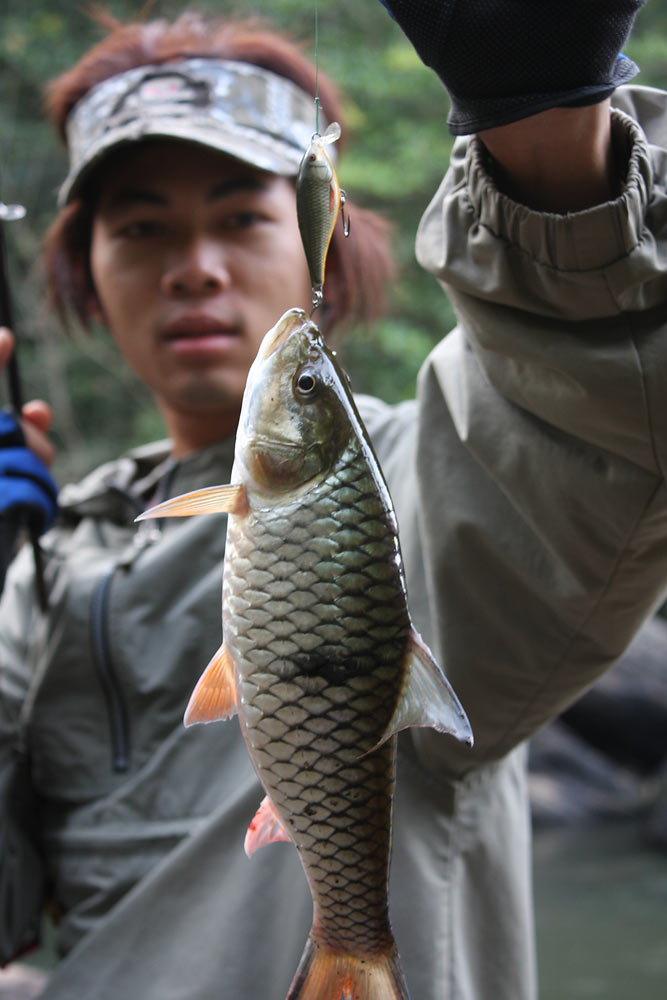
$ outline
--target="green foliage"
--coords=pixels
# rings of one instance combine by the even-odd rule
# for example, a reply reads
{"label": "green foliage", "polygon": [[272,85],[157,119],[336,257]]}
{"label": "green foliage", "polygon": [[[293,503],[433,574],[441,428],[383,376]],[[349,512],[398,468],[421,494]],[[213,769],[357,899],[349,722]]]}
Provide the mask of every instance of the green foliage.
{"label": "green foliage", "polygon": [[[68,0],[7,0],[0,54],[0,99],[5,112],[0,121],[0,198],[23,202],[29,210],[26,220],[13,226],[7,237],[11,252],[15,323],[20,339],[26,398],[39,394],[54,403],[59,478],[80,475],[90,464],[163,432],[146,390],[129,374],[101,333],[68,341],[44,305],[44,281],[39,262],[40,241],[55,211],[55,194],[66,170],[65,154],[41,116],[44,83],[65,69],[101,35],[101,29]],[[319,0],[319,66],[345,88],[348,125],[341,180],[354,202],[386,212],[395,225],[400,278],[391,292],[390,318],[372,330],[351,331],[345,355],[355,386],[393,401],[413,394],[416,370],[430,346],[451,322],[451,313],[437,283],[420,271],[414,260],[413,243],[418,219],[445,170],[451,142],[446,129],[446,96],[439,82],[424,67],[380,5],[349,0]],[[315,55],[315,5],[295,0],[259,0],[252,4],[200,0],[195,9],[218,14],[260,15],[302,40],[310,54]],[[105,7],[121,19],[140,16],[144,3],[110,0]],[[184,9],[181,3],[155,0],[150,15],[172,17]]]}
{"label": "green foliage", "polygon": [[[429,332],[415,324],[393,319],[388,319],[380,325],[346,340],[337,350],[347,371],[355,373],[354,385],[355,391],[375,395],[386,400],[398,401],[413,398],[417,374],[424,358],[433,345],[433,338]],[[454,320],[444,326],[442,332],[447,332]]]}
{"label": "green foliage", "polygon": [[[41,238],[54,214],[56,191],[66,171],[65,154],[42,118],[43,87],[49,79],[68,68],[101,34],[100,28],[71,0],[4,0],[0,52],[0,199],[25,203],[29,216],[8,231],[16,329],[20,337],[26,397],[40,394],[55,403],[59,478],[78,475],[93,463],[163,432],[147,392],[126,370],[102,332],[68,341],[44,305],[44,277],[39,263]],[[342,351],[355,387],[393,401],[413,394],[416,373],[423,356],[455,321],[440,287],[414,262],[413,243],[418,220],[446,169],[452,142],[446,127],[447,97],[439,81],[421,62],[377,0],[319,0],[319,64],[346,92],[347,134],[340,179],[353,201],[384,212],[394,222],[399,276],[391,293],[389,318],[371,330],[352,331]],[[192,7],[215,14],[260,15],[304,41],[307,51],[314,55],[315,3],[298,0],[258,0],[254,3],[201,0]],[[648,0],[626,50],[642,67],[641,83],[667,87],[667,1]],[[147,4],[141,0],[108,0],[106,7],[120,19],[140,17]],[[149,16],[174,16],[185,7],[174,0],[153,0]]]}

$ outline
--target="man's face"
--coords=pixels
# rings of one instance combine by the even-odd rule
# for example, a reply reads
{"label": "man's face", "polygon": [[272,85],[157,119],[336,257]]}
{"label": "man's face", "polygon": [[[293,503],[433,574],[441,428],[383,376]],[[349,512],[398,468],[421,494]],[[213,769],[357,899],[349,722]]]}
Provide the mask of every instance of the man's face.
{"label": "man's face", "polygon": [[182,143],[162,141],[138,145],[115,155],[99,174],[99,200],[92,224],[91,267],[101,313],[127,363],[152,388],[173,439],[175,453],[182,453],[234,432],[247,374],[263,335],[289,307],[310,307],[311,289],[297,223],[294,185],[287,179],[264,173],[207,148]]}

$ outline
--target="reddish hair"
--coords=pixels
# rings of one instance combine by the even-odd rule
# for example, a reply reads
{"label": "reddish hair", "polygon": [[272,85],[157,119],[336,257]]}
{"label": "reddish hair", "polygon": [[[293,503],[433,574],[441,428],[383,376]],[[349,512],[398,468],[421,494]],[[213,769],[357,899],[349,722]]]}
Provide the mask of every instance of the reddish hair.
{"label": "reddish hair", "polygon": [[[317,90],[327,120],[344,124],[340,96],[333,82],[320,72],[317,82],[315,68],[294,41],[256,20],[207,19],[189,11],[170,23],[163,19],[123,24],[99,8],[94,15],[108,33],[70,69],[52,81],[47,88],[46,113],[64,142],[65,125],[71,109],[93,86],[110,77],[145,64],[157,64],[190,57],[227,59],[255,64],[290,79],[314,96]],[[347,321],[369,322],[383,313],[387,280],[394,273],[389,243],[389,224],[377,214],[348,203],[345,208],[352,221],[349,240],[343,237],[341,225],[337,226],[329,251],[328,269],[338,275],[332,299],[325,297],[318,320],[327,331]],[[49,298],[63,319],[73,312],[87,328],[90,303],[95,294],[89,262],[92,220],[95,206],[85,187],[82,195],[60,211],[47,234],[45,242]]]}

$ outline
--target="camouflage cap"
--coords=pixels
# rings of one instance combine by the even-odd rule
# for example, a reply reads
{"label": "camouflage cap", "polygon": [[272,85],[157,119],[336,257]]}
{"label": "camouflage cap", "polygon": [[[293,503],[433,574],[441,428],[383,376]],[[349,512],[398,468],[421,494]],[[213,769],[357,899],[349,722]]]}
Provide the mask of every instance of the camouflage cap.
{"label": "camouflage cap", "polygon": [[[221,151],[261,169],[285,176],[295,175],[314,129],[315,116],[314,97],[284,77],[249,63],[206,58],[191,58],[161,64],[143,65],[109,78],[92,88],[73,108],[66,125],[70,164],[69,173],[59,192],[58,202],[62,206],[76,196],[85,177],[110,151],[121,145],[147,138],[172,138],[196,143]],[[327,127],[320,111],[321,128]]]}

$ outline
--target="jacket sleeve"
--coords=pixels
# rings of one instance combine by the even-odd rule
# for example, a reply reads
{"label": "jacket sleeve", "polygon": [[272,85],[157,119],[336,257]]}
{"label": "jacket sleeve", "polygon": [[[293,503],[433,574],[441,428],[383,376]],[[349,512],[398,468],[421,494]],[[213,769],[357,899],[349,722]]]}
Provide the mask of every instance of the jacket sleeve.
{"label": "jacket sleeve", "polygon": [[29,689],[29,651],[39,616],[33,597],[32,568],[30,555],[26,546],[10,567],[0,607],[0,964],[6,964],[38,942],[43,899],[43,865],[40,857],[38,809],[31,782],[29,762],[22,731],[22,712]]}
{"label": "jacket sleeve", "polygon": [[487,171],[480,141],[458,141],[449,173],[421,223],[416,247],[421,263],[440,279],[455,308],[459,326],[435,349],[420,375],[417,450],[417,508],[433,633],[429,638],[470,718],[476,742],[472,752],[425,729],[413,735],[425,756],[457,774],[502,756],[566,706],[622,653],[643,621],[663,599],[667,577],[667,411],[664,405],[664,374],[667,369],[667,276],[663,222],[667,209],[666,150],[651,144],[631,117],[615,111],[615,129],[630,158],[625,189],[616,201],[571,215],[542,215],[501,196]]}

